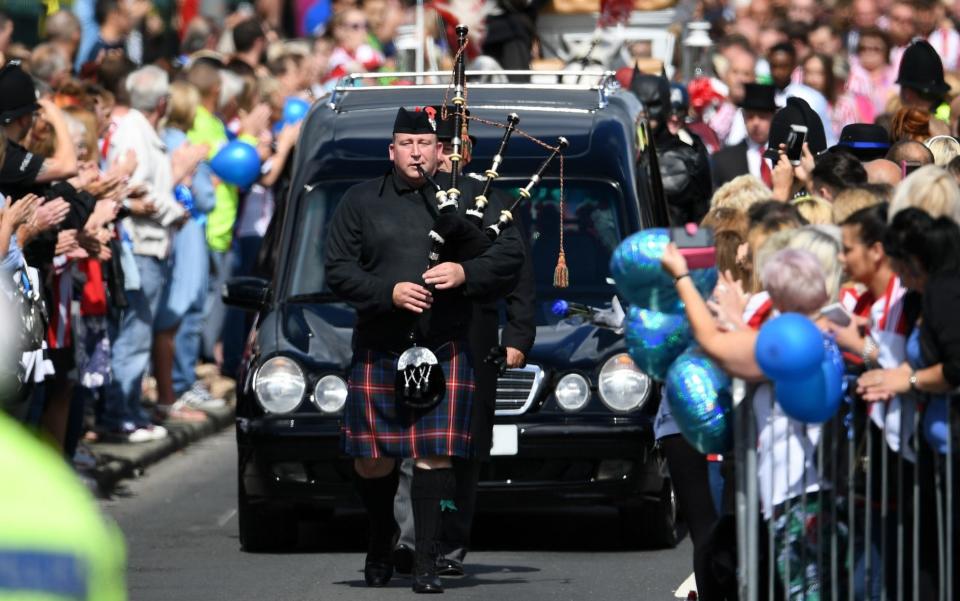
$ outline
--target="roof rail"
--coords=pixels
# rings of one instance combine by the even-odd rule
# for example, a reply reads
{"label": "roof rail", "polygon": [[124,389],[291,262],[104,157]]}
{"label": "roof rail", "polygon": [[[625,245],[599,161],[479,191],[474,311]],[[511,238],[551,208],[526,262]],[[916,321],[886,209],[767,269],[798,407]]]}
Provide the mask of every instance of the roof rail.
{"label": "roof rail", "polygon": [[[606,107],[608,94],[619,85],[613,71],[593,72],[583,72],[559,70],[468,70],[464,73],[467,78],[481,78],[470,83],[473,89],[558,90],[573,90],[594,91],[598,92],[598,108]],[[341,78],[330,97],[327,106],[338,111],[345,93],[363,92],[391,87],[385,80],[405,79],[414,80],[417,88],[442,90],[448,88],[453,74],[449,71],[409,71],[403,72],[352,73]],[[492,78],[509,77],[524,76],[539,79],[553,77],[557,80],[553,83],[520,83],[488,81]]]}

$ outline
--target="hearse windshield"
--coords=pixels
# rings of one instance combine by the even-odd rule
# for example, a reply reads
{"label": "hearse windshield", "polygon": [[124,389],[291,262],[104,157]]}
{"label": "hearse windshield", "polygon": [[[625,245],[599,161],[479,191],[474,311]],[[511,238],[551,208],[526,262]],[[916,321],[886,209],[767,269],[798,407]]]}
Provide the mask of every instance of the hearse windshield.
{"label": "hearse windshield", "polygon": [[[565,180],[563,241],[570,278],[570,287],[566,289],[553,288],[553,275],[557,260],[560,241],[560,180],[547,178],[534,190],[531,199],[523,203],[520,210],[520,222],[526,234],[534,266],[538,304],[537,318],[538,326],[558,321],[550,312],[550,307],[557,298],[599,306],[608,306],[616,290],[608,283],[610,255],[625,235],[622,212],[623,199],[619,187],[609,180]],[[339,200],[354,181],[325,181],[313,186],[300,204],[296,222],[286,297],[290,299],[317,302],[328,301],[323,262],[323,249],[327,225]],[[519,180],[503,179],[495,184],[514,198],[517,187],[526,183]]]}

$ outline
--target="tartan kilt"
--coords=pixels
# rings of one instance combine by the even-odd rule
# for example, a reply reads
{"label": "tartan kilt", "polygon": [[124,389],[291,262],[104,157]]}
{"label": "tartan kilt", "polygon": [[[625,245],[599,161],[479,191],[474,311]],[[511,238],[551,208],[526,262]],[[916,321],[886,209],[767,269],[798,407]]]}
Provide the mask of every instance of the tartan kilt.
{"label": "tartan kilt", "polygon": [[413,410],[403,405],[396,397],[394,390],[398,354],[362,349],[355,350],[348,383],[348,396],[344,411],[342,434],[343,452],[354,457],[377,458],[387,457],[412,458],[435,456],[469,457],[471,452],[470,426],[475,385],[471,360],[466,342],[450,342],[434,350],[446,379],[446,393],[438,405],[428,410]]}

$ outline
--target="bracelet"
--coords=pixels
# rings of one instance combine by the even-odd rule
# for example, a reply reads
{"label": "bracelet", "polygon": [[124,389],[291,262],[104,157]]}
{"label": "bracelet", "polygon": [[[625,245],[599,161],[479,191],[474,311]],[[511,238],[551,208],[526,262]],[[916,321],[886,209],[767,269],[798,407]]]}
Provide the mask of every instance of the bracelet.
{"label": "bracelet", "polygon": [[864,365],[869,365],[875,363],[870,357],[878,350],[878,346],[870,336],[866,336],[864,342],[864,347],[861,355]]}
{"label": "bracelet", "polygon": [[683,279],[683,278],[690,277],[690,273],[688,272],[683,274],[682,274],[674,278],[675,282],[676,283]]}

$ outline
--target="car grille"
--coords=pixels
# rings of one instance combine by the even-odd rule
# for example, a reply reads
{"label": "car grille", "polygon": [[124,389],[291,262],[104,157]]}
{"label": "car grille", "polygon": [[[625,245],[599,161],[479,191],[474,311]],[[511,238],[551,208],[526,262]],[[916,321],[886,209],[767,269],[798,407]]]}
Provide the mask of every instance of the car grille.
{"label": "car grille", "polygon": [[527,411],[532,404],[539,390],[543,377],[543,373],[540,367],[535,365],[528,365],[522,368],[514,369],[508,369],[504,375],[498,378],[496,396],[496,415],[518,415]]}

